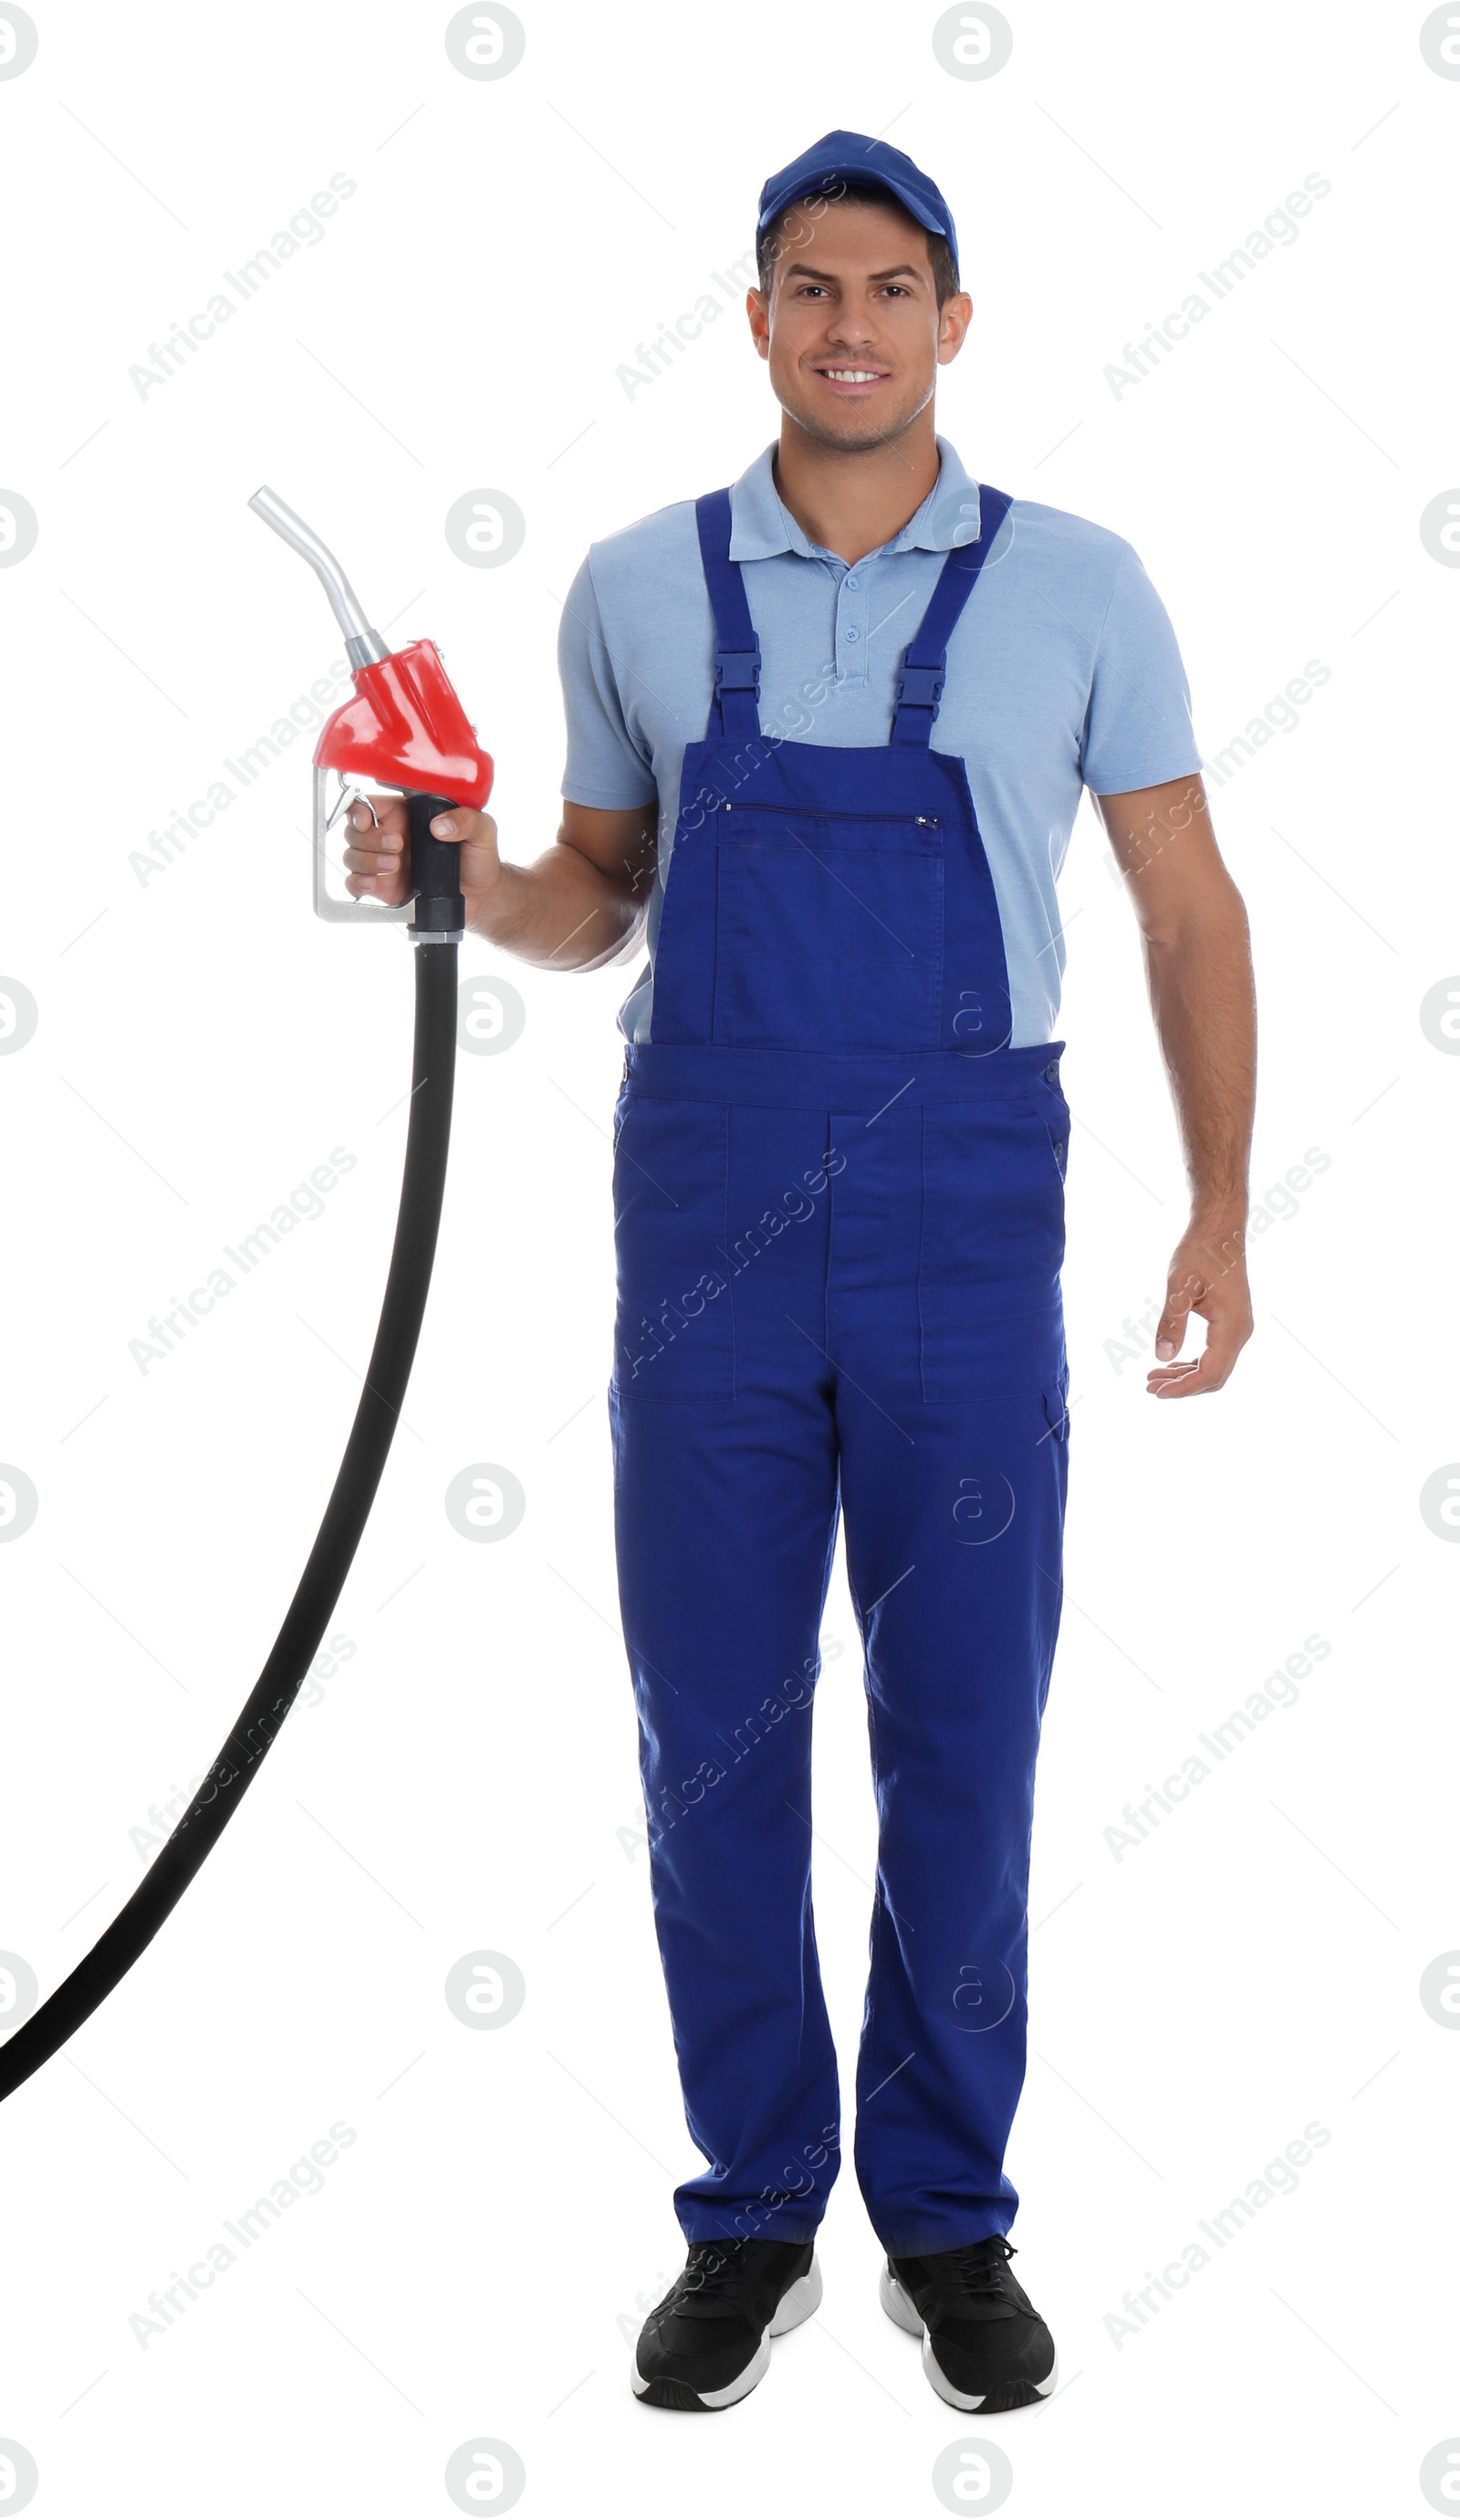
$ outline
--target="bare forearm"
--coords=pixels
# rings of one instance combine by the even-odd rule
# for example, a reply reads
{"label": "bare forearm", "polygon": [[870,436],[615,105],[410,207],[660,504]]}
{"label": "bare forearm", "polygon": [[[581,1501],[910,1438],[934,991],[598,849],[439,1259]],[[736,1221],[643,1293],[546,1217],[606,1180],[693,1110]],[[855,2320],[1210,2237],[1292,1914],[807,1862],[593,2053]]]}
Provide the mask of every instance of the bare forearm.
{"label": "bare forearm", "polygon": [[1224,875],[1212,881],[1199,917],[1147,932],[1143,943],[1152,1009],[1175,1104],[1194,1216],[1240,1227],[1245,1218],[1255,1084],[1255,1007],[1248,924],[1240,895]]}
{"label": "bare forearm", "polygon": [[[460,880],[470,929],[521,958],[546,968],[586,971],[613,962],[631,947],[644,921],[657,864],[657,805],[613,810],[586,807],[566,798],[556,843],[529,867],[501,863],[495,820],[483,810],[454,805],[436,816],[430,827],[435,837],[459,844]],[[349,812],[348,890],[395,906],[411,898],[410,848],[405,803],[397,796],[380,794],[358,801]]]}
{"label": "bare forearm", "polygon": [[[1245,1255],[1248,1170],[1255,1099],[1255,991],[1246,912],[1218,852],[1200,777],[1189,776],[1140,790],[1119,791],[1098,799],[1117,862],[1127,879],[1140,925],[1151,1005],[1175,1105],[1192,1200],[1191,1216],[1172,1255],[1147,1389],[1163,1402],[1215,1391],[1224,1384],[1254,1328]],[[1207,1346],[1198,1359],[1181,1361],[1179,1353],[1193,1313],[1208,1325]]]}
{"label": "bare forearm", "polygon": [[480,888],[466,895],[468,928],[528,963],[557,969],[591,970],[613,962],[625,950],[642,924],[645,905],[574,848],[560,839],[530,867],[498,863]]}

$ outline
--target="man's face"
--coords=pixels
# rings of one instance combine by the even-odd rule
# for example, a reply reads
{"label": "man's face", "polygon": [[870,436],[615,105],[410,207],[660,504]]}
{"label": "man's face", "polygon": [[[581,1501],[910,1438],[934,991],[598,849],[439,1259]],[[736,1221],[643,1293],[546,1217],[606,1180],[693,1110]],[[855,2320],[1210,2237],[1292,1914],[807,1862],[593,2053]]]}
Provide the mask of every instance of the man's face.
{"label": "man's face", "polygon": [[780,247],[767,296],[755,289],[748,294],[752,331],[781,407],[819,443],[850,452],[874,448],[901,435],[933,398],[937,366],[957,355],[973,310],[968,296],[955,293],[938,309],[925,232],[890,199],[886,202],[834,202],[792,208],[782,225]]}

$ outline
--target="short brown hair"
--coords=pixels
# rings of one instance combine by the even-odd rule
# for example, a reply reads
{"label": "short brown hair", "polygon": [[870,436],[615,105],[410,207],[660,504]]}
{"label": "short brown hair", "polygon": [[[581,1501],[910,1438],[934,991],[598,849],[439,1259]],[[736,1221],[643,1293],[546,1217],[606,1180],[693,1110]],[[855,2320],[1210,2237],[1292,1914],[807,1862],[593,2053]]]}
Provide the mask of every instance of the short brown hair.
{"label": "short brown hair", "polygon": [[[837,187],[809,195],[791,204],[756,237],[756,261],[759,288],[768,296],[773,269],[781,251],[786,222],[798,211],[815,212],[829,202],[845,201],[893,205],[912,217],[895,196],[883,186],[840,182]],[[947,236],[929,230],[914,220],[926,242],[938,310],[959,288],[959,277]]]}

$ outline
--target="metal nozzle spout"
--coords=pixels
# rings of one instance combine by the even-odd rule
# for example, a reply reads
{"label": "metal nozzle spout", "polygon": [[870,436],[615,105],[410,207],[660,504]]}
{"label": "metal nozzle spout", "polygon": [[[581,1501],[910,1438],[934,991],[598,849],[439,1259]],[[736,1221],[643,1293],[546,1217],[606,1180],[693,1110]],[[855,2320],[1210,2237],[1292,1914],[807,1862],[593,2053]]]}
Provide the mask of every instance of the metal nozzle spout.
{"label": "metal nozzle spout", "polygon": [[260,487],[247,504],[310,564],[320,579],[345,640],[346,656],[352,669],[387,659],[392,652],[378,630],[371,625],[342,568],[319,538],[270,488]]}

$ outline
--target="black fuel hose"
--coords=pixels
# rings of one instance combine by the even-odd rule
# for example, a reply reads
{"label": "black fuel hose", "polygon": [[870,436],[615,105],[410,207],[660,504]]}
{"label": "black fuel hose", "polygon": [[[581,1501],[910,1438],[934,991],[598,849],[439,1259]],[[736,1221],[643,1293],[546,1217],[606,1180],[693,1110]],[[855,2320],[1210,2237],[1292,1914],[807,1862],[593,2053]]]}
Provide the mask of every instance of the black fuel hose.
{"label": "black fuel hose", "polygon": [[58,2050],[113,1991],[157,1934],[232,1818],[293,1704],[324,1636],[372,1508],[406,1392],[431,1282],[447,1168],[456,1052],[458,945],[445,941],[414,944],[415,1012],[412,1094],[400,1202],[382,1313],[365,1383],[334,1488],[302,1576],[262,1672],[198,1793],[136,1890],[86,1957],[0,2048],[0,2099],[6,2098]]}

